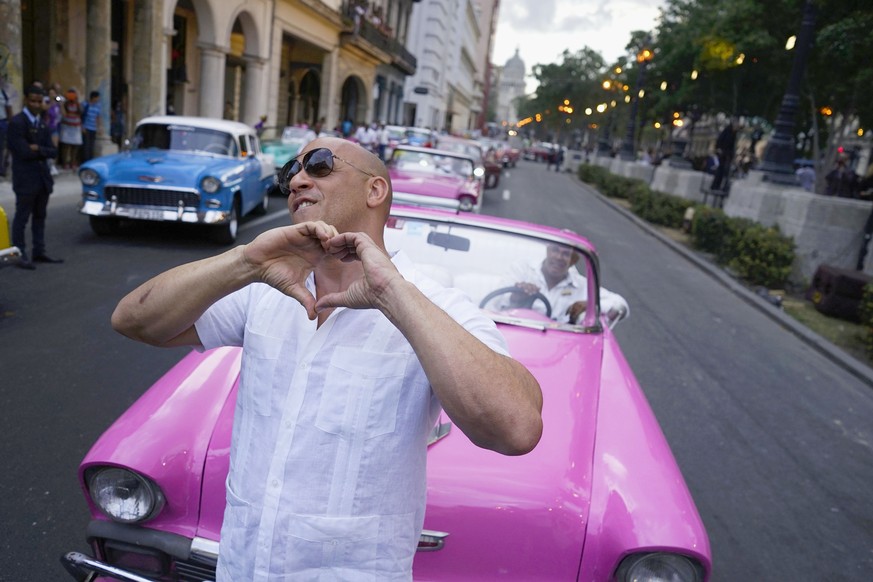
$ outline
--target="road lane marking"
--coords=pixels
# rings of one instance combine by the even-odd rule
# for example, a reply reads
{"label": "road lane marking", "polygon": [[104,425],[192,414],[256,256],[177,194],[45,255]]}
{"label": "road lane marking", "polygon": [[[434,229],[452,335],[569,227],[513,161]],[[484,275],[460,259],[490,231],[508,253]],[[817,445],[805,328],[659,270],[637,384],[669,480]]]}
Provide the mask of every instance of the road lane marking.
{"label": "road lane marking", "polygon": [[510,191],[509,189],[505,189],[502,194],[502,197],[504,201],[508,201],[510,198]]}

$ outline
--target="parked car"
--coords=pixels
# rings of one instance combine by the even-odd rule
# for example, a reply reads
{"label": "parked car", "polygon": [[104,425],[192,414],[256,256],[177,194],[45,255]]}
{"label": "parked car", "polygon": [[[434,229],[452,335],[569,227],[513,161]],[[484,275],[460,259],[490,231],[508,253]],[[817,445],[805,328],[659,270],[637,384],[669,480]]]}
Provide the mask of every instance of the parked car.
{"label": "parked car", "polygon": [[401,203],[429,206],[434,206],[466,211],[477,211],[481,208],[482,196],[482,181],[477,177],[474,160],[470,157],[459,153],[405,145],[397,145],[387,163],[393,187],[394,200]]}
{"label": "parked car", "polygon": [[516,167],[516,166],[521,154],[520,150],[512,146],[507,141],[493,140],[481,140],[481,141],[494,149],[497,161],[501,164],[503,168]]}
{"label": "parked car", "polygon": [[[463,580],[706,581],[711,573],[709,540],[691,496],[656,419],[608,324],[598,295],[599,267],[595,250],[584,238],[568,231],[482,215],[394,205],[384,236],[388,250],[403,248],[424,274],[465,291],[497,323],[513,355],[535,375],[543,390],[543,436],[535,449],[525,456],[504,456],[474,446],[443,412],[433,429],[428,444],[428,491],[426,515],[413,570],[415,580]],[[110,577],[127,573],[153,580],[211,580],[219,553],[232,422],[241,360],[240,348],[220,348],[202,353],[194,351],[162,377],[101,436],[80,464],[78,476],[92,518],[85,531],[93,556],[72,552],[64,556],[65,565],[80,577],[94,571]],[[539,265],[550,244],[577,254],[575,266],[586,279],[588,304],[577,324],[559,323],[546,316],[548,304],[537,296],[537,306],[501,310],[500,299],[513,290],[506,280],[507,267],[517,260]]]}
{"label": "parked car", "polygon": [[558,147],[558,144],[554,144],[549,142],[544,142],[540,141],[532,144],[524,149],[524,158],[528,160],[543,162],[548,161],[552,151]]}
{"label": "parked car", "polygon": [[4,209],[0,205],[0,267],[4,267],[13,265],[19,262],[21,257],[21,250],[11,244],[9,221]]}
{"label": "parked car", "polygon": [[91,227],[98,236],[117,232],[120,222],[126,220],[165,221],[208,225],[215,240],[223,245],[235,241],[240,217],[250,213],[266,213],[269,202],[269,193],[276,177],[273,156],[262,153],[256,132],[252,127],[238,122],[196,117],[158,116],[145,118],[137,124],[131,150],[94,159],[82,165],[78,172],[84,190],[79,212],[89,217]]}
{"label": "parked car", "polygon": [[[274,161],[274,166],[277,172],[289,161],[296,156],[303,146],[305,146],[309,138],[308,134],[310,130],[306,128],[297,126],[288,126],[281,129],[281,134],[276,137],[261,140],[261,148],[263,152],[272,156]],[[273,135],[275,131],[271,132],[267,132],[263,135]]]}
{"label": "parked car", "polygon": [[469,156],[476,160],[477,167],[482,168],[484,181],[484,188],[489,189],[496,188],[499,183],[499,179],[502,171],[502,167],[497,161],[493,150],[473,140],[466,139],[450,136],[439,136],[436,143],[438,149],[458,152]]}
{"label": "parked car", "polygon": [[414,127],[405,128],[404,136],[402,143],[409,145],[424,147],[436,147],[437,135],[434,131],[426,128]]}

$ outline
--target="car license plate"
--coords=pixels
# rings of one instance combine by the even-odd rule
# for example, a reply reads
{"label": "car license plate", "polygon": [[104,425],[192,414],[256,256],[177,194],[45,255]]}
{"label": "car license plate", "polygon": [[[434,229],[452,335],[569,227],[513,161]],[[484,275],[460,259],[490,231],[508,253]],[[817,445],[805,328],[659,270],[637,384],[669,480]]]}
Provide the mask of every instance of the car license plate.
{"label": "car license plate", "polygon": [[130,208],[130,217],[135,219],[150,220],[164,220],[164,214],[163,210],[138,208]]}

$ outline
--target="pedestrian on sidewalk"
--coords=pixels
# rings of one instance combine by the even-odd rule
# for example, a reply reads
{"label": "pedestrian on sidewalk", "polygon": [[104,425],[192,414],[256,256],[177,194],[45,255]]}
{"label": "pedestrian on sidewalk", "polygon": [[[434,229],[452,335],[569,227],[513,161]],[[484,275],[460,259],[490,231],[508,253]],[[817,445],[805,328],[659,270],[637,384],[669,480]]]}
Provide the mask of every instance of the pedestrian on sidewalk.
{"label": "pedestrian on sidewalk", "polygon": [[[12,186],[16,199],[16,208],[12,226],[12,243],[21,250],[21,259],[17,266],[29,270],[35,269],[34,262],[59,263],[64,260],[49,257],[45,251],[45,226],[49,197],[52,192],[54,183],[48,162],[57,155],[57,149],[52,142],[50,130],[42,120],[44,91],[41,87],[31,86],[25,90],[25,108],[9,122],[8,143],[12,159]],[[33,250],[32,261],[26,251],[26,225],[31,222]]]}
{"label": "pedestrian on sidewalk", "polygon": [[726,190],[727,182],[734,155],[736,142],[737,130],[737,123],[732,117],[723,129],[716,140],[716,154],[718,158],[718,162],[710,188],[711,190],[716,191]]}
{"label": "pedestrian on sidewalk", "polygon": [[62,107],[62,115],[60,127],[60,163],[64,169],[77,169],[79,162],[79,151],[83,142],[83,135],[81,125],[82,112],[77,93],[74,88],[70,88],[65,95],[65,100]]}
{"label": "pedestrian on sidewalk", "polygon": [[102,105],[99,91],[94,90],[89,95],[89,100],[83,107],[82,121],[83,135],[82,161],[83,163],[95,157],[95,153],[96,137],[98,132],[102,127]]}

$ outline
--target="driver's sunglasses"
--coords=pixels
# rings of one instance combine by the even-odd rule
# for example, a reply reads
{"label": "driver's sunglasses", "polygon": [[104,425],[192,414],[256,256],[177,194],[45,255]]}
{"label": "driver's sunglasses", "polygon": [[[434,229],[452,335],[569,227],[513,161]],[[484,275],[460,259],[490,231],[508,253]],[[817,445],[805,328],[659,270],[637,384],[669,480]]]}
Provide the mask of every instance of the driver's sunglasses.
{"label": "driver's sunglasses", "polygon": [[372,177],[376,177],[376,175],[360,168],[348,161],[336,156],[329,148],[316,148],[300,156],[295,157],[283,166],[278,175],[278,186],[283,195],[288,196],[290,193],[289,188],[290,180],[303,169],[309,176],[315,178],[323,178],[329,175],[334,169],[334,159],[344,162],[353,168]]}

